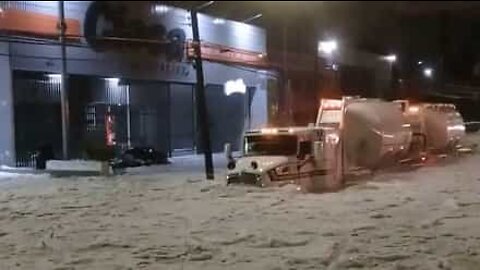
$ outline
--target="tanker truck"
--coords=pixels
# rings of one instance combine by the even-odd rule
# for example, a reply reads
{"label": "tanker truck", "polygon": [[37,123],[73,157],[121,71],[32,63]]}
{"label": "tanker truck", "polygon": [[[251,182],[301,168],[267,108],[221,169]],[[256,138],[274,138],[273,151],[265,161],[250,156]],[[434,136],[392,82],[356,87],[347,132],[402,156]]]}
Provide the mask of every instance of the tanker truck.
{"label": "tanker truck", "polygon": [[246,183],[261,186],[280,185],[288,183],[298,184],[300,189],[308,192],[334,190],[342,187],[345,181],[345,176],[354,171],[364,169],[372,171],[406,160],[424,160],[429,151],[447,151],[457,146],[464,135],[465,127],[462,119],[452,104],[411,104],[406,101],[389,102],[378,99],[368,99],[356,97],[344,97],[340,99],[322,99],[320,105],[315,123],[305,127],[270,128],[248,131],[244,134],[242,156],[237,159],[232,158],[228,145],[225,150],[228,163],[227,184],[238,183]]}

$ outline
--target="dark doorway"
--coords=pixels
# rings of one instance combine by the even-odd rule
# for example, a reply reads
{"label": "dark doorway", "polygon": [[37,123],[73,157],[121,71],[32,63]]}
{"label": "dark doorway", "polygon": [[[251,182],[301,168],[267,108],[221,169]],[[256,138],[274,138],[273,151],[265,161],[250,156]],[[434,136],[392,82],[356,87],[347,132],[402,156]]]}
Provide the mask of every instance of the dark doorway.
{"label": "dark doorway", "polygon": [[169,124],[170,120],[169,109],[169,98],[168,83],[130,81],[130,103],[131,125],[131,138],[132,146],[145,147],[145,146],[152,147],[161,152],[168,153],[169,149]]}
{"label": "dark doorway", "polygon": [[60,157],[62,149],[62,140],[61,136],[62,132],[60,104],[60,79],[59,75],[49,75],[44,73],[40,73],[17,71],[13,71],[13,88],[14,110],[15,132],[16,166],[21,167],[32,167],[35,165],[33,155],[40,148],[45,145],[49,145],[52,149],[55,157]]}
{"label": "dark doorway", "polygon": [[185,84],[170,84],[170,128],[171,148],[173,154],[192,153],[195,145],[194,140],[195,136],[194,121],[194,107],[193,86]]}

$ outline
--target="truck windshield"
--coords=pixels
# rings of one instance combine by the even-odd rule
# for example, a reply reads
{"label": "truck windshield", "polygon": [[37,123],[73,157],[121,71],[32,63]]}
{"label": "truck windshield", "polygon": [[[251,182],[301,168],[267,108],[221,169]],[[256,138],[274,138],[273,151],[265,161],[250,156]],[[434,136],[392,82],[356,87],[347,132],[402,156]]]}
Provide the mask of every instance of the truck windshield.
{"label": "truck windshield", "polygon": [[342,114],[342,111],[340,110],[325,110],[322,114],[320,121],[323,124],[341,123]]}
{"label": "truck windshield", "polygon": [[295,155],[297,151],[297,137],[294,135],[256,135],[254,136],[249,136],[245,137],[244,142],[244,155],[248,156],[259,155]]}

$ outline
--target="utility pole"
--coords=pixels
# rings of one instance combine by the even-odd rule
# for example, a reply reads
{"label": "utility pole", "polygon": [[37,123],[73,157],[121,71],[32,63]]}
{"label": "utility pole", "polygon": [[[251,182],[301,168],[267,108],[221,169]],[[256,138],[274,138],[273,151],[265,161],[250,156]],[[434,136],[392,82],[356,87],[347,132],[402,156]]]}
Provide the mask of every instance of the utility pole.
{"label": "utility pole", "polygon": [[448,28],[450,21],[450,17],[448,11],[444,11],[439,14],[440,26],[440,38],[439,36],[440,51],[439,58],[436,63],[438,67],[437,70],[437,74],[434,74],[437,82],[436,86],[443,90],[445,85],[446,78],[445,73],[446,75],[445,66],[445,61],[448,60],[447,57],[448,46],[451,46],[449,42]]}
{"label": "utility pole", "polygon": [[65,22],[65,14],[64,1],[58,1],[59,20],[58,27],[60,31],[59,39],[61,46],[61,82],[60,86],[61,106],[62,133],[62,149],[63,159],[68,159],[69,154],[68,150],[69,118],[69,112],[68,89],[67,70],[65,37],[66,31],[67,26]]}
{"label": "utility pole", "polygon": [[210,137],[208,116],[205,95],[205,90],[203,68],[201,54],[201,46],[200,42],[198,21],[197,12],[198,8],[190,10],[192,24],[193,40],[193,45],[195,57],[195,67],[197,80],[196,85],[195,97],[200,134],[201,149],[204,151],[204,158],[206,178],[209,180],[214,180],[214,172]]}
{"label": "utility pole", "polygon": [[130,87],[128,84],[126,87],[127,111],[127,146],[129,150],[131,147],[131,115],[130,96]]}
{"label": "utility pole", "polygon": [[283,75],[283,79],[284,99],[284,104],[286,105],[288,122],[290,126],[291,125],[293,121],[292,107],[292,103],[291,82],[289,76],[288,68],[287,53],[288,36],[287,29],[288,25],[286,20],[283,21],[282,42],[282,46],[283,48],[282,53],[282,57]]}

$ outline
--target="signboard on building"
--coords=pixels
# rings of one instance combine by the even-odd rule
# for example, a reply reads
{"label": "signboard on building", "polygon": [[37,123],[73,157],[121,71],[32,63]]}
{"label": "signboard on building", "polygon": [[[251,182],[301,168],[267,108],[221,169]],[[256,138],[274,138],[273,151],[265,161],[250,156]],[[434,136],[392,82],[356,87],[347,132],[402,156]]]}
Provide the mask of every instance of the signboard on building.
{"label": "signboard on building", "polygon": [[168,28],[166,24],[158,20],[145,20],[145,16],[140,16],[141,10],[129,8],[127,3],[119,2],[112,3],[96,1],[91,3],[86,11],[83,25],[85,40],[96,51],[131,49],[138,49],[143,48],[148,50],[148,52],[156,55],[161,53],[169,61],[182,61],[185,53],[184,45],[186,40],[186,34],[185,30],[179,27]]}
{"label": "signboard on building", "polygon": [[[38,13],[16,9],[3,9],[0,13],[0,31],[10,34],[31,36],[49,38],[57,38],[59,34],[59,31],[57,27],[58,21],[57,16],[46,14]],[[78,40],[80,36],[80,22],[75,19],[66,19],[67,30],[66,33],[69,39],[73,39]]]}

